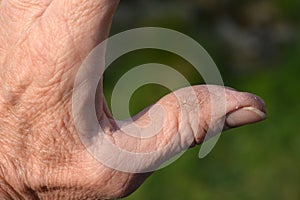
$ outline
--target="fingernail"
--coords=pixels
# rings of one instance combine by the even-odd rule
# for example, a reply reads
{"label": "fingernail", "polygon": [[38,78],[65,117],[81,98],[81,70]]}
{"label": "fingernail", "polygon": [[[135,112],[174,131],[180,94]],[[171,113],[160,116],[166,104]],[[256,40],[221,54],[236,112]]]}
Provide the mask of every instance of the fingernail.
{"label": "fingernail", "polygon": [[236,127],[261,121],[265,119],[266,119],[266,113],[256,108],[252,107],[244,107],[229,114],[226,118],[226,124],[230,127]]}

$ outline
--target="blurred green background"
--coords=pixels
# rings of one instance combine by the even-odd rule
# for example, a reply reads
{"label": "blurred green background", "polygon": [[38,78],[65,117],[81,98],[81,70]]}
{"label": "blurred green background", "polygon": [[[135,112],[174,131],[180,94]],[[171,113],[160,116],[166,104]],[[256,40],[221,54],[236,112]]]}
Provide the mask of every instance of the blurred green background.
{"label": "blurred green background", "polygon": [[[235,129],[224,133],[213,151],[204,159],[197,159],[199,147],[189,150],[177,161],[170,166],[159,171],[149,178],[141,188],[126,200],[133,200],[174,199],[203,200],[207,199],[211,200],[280,199],[296,200],[300,198],[300,86],[299,82],[300,68],[300,1],[294,0],[250,1],[224,0],[167,0],[163,1],[155,0],[127,0],[121,2],[112,26],[112,35],[133,28],[149,26],[156,26],[174,29],[188,35],[196,40],[205,47],[216,63],[222,75],[225,85],[257,94],[265,99],[268,109],[268,119],[261,123]],[[106,98],[110,101],[111,90],[118,79],[127,71],[133,67],[144,63],[155,62],[166,64],[173,67],[182,73],[193,84],[203,84],[201,77],[195,75],[193,68],[185,61],[170,53],[157,50],[140,50],[123,56],[119,59],[106,72],[104,82]],[[156,85],[146,85],[135,92],[131,99],[130,110],[132,115],[169,92],[166,88]]]}

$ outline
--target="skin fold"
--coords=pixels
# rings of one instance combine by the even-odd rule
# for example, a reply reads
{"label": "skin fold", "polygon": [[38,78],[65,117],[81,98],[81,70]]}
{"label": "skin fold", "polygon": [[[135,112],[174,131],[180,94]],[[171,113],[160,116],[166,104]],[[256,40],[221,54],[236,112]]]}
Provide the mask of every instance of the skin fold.
{"label": "skin fold", "polygon": [[[72,116],[72,91],[76,73],[82,62],[91,50],[108,36],[113,15],[118,5],[118,1],[110,0],[0,0],[0,132],[0,199],[113,199],[127,196],[138,188],[151,173],[126,173],[109,168],[97,161],[86,149],[80,140]],[[125,149],[141,152],[153,151],[162,146],[167,145],[172,138],[179,137],[180,144],[175,142],[165,155],[159,155],[152,160],[145,162],[145,168],[160,160],[168,158],[193,144],[201,143],[206,133],[206,124],[216,122],[211,122],[210,103],[209,99],[210,93],[209,88],[213,89],[215,95],[225,91],[226,100],[218,103],[226,105],[226,113],[220,113],[219,119],[228,117],[226,129],[263,120],[266,112],[264,102],[257,96],[218,86],[195,86],[191,88],[185,88],[178,91],[182,98],[177,101],[173,93],[164,97],[155,104],[162,106],[166,112],[167,119],[164,127],[156,136],[143,140],[130,137],[115,127],[114,121],[107,107],[100,83],[96,99],[96,109],[99,122],[103,127],[107,127],[106,132],[117,145]],[[180,115],[177,107],[188,99],[192,89],[202,101],[190,102],[186,108],[187,113],[197,110],[202,116],[195,125],[188,116],[183,116],[184,122],[179,122]],[[135,117],[135,123],[143,125],[149,122],[149,108]],[[191,126],[198,126],[198,131],[193,133]],[[233,113],[244,108],[245,112]]]}

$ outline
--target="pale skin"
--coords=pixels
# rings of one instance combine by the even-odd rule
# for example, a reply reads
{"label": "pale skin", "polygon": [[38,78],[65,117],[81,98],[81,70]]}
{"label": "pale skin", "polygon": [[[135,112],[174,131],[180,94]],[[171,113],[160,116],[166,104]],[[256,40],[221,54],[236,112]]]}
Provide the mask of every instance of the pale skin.
{"label": "pale skin", "polygon": [[[137,189],[151,173],[138,174],[121,172],[107,167],[96,160],[88,152],[80,140],[72,118],[72,90],[76,73],[83,60],[91,50],[108,36],[113,15],[118,5],[118,1],[112,0],[89,0],[85,1],[77,0],[0,0],[0,134],[0,199],[113,199],[127,196]],[[177,128],[179,115],[176,100],[172,94],[166,96],[156,103],[162,106],[167,112],[167,122],[163,130],[154,137],[142,141],[137,138],[127,137],[125,133],[115,134],[114,124],[104,99],[100,84],[96,98],[97,116],[101,125],[108,127],[106,131],[112,137],[116,144],[128,149],[138,144],[141,152],[153,150],[159,146],[167,144],[170,138],[180,136],[183,141],[193,138],[193,145],[201,143],[206,133],[206,126],[209,122],[210,116],[210,101],[203,101],[199,104],[191,104],[189,110],[198,109],[202,116],[198,125],[200,130],[196,133],[190,132],[178,132]],[[226,128],[231,128],[263,120],[265,116],[265,105],[261,99],[248,93],[239,92],[229,89],[225,89],[226,95],[226,113],[223,117],[227,116]],[[194,86],[194,90],[201,99],[205,99],[209,96],[208,87],[204,86]],[[147,112],[136,118],[136,123],[142,125],[148,121]],[[188,119],[185,123],[181,124],[187,131],[191,124]],[[184,96],[189,96],[189,89],[184,89],[179,92]],[[211,86],[217,93],[225,88],[217,86]],[[166,153],[172,155],[172,149]]]}

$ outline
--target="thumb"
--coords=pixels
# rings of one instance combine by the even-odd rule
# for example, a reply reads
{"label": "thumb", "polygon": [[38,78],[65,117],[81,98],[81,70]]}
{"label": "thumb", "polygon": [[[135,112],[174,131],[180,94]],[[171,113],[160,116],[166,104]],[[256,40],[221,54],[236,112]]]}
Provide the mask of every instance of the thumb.
{"label": "thumb", "polygon": [[262,99],[254,95],[237,91],[219,86],[208,86],[202,85],[181,89],[164,97],[155,104],[147,108],[130,121],[122,122],[118,122],[116,131],[110,136],[113,143],[118,150],[114,151],[109,147],[101,144],[102,148],[99,154],[106,154],[110,157],[101,157],[100,161],[104,164],[117,170],[134,173],[139,172],[148,172],[156,170],[162,164],[174,156],[196,144],[200,144],[208,133],[210,138],[224,130],[260,121],[266,118],[266,114],[265,105]]}

